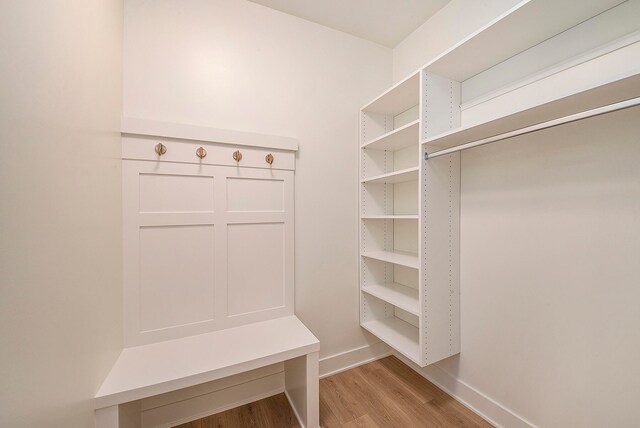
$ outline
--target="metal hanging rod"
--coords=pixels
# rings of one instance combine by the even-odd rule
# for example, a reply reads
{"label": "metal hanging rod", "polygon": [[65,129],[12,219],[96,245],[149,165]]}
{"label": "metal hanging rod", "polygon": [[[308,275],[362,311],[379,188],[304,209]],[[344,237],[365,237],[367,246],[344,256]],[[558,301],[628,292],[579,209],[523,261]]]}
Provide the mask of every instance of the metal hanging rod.
{"label": "metal hanging rod", "polygon": [[425,159],[428,159],[471,148],[491,143],[509,138],[526,134],[561,125],[617,111],[640,105],[640,97],[636,97],[631,99],[574,114],[522,128],[516,130],[460,145],[431,153],[425,153]]}

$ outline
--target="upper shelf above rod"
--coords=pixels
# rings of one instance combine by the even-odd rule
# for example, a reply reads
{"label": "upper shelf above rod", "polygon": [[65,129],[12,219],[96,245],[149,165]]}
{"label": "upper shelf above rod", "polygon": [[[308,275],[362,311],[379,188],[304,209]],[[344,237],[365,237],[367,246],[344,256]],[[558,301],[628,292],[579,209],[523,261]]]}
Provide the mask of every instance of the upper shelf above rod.
{"label": "upper shelf above rod", "polygon": [[519,112],[487,122],[467,127],[460,128],[426,139],[421,142],[427,153],[427,158],[431,158],[529,133],[596,116],[640,105],[640,74],[600,86]]}

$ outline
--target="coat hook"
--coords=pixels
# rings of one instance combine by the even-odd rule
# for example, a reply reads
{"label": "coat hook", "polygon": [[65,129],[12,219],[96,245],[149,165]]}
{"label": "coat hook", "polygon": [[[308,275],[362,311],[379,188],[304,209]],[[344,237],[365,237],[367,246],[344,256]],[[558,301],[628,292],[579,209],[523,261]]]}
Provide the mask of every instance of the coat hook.
{"label": "coat hook", "polygon": [[158,143],[155,147],[155,152],[160,156],[164,155],[167,151],[167,149],[165,145],[161,143]]}

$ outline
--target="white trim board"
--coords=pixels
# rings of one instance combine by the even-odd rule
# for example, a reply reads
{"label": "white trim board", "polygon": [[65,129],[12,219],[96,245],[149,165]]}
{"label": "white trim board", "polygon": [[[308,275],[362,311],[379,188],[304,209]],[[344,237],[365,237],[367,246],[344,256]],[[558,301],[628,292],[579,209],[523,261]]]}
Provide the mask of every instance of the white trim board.
{"label": "white trim board", "polygon": [[391,349],[385,342],[379,342],[346,351],[322,358],[320,361],[320,378],[324,378],[359,366],[385,357],[391,355]]}
{"label": "white trim board", "polygon": [[143,119],[122,117],[121,134],[142,135],[156,137],[162,137],[237,145],[242,146],[263,147],[277,149],[298,151],[298,140],[295,138],[242,131],[213,128],[195,125],[173,123]]}
{"label": "white trim board", "polygon": [[435,364],[421,368],[400,354],[394,352],[393,355],[406,364],[423,377],[451,396],[456,400],[492,424],[497,427],[520,428],[532,428],[536,426],[533,424],[469,385],[459,380]]}

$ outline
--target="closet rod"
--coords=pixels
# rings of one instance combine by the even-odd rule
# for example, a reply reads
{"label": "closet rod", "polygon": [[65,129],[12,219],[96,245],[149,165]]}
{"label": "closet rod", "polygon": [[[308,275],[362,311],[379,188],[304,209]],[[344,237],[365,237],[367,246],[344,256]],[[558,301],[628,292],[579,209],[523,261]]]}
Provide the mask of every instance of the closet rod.
{"label": "closet rod", "polygon": [[526,127],[505,133],[479,140],[470,142],[446,149],[426,154],[426,159],[428,159],[471,148],[491,143],[513,137],[530,133],[564,124],[581,120],[625,109],[636,106],[640,104],[640,97],[636,97],[631,99],[578,113]]}

